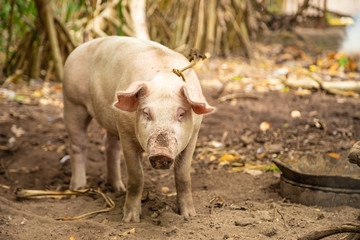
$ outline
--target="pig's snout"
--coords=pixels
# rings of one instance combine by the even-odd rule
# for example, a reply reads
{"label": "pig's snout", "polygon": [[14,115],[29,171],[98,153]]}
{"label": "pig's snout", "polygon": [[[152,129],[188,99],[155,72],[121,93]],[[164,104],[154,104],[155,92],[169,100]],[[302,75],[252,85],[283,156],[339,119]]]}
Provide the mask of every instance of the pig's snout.
{"label": "pig's snout", "polygon": [[174,161],[173,159],[165,155],[156,155],[154,156],[149,156],[149,160],[151,164],[154,169],[169,169]]}
{"label": "pig's snout", "polygon": [[149,139],[148,145],[149,155],[149,160],[153,168],[158,169],[169,169],[173,163],[176,156],[177,140],[169,132],[165,131],[160,131],[156,134],[152,134],[154,135]]}

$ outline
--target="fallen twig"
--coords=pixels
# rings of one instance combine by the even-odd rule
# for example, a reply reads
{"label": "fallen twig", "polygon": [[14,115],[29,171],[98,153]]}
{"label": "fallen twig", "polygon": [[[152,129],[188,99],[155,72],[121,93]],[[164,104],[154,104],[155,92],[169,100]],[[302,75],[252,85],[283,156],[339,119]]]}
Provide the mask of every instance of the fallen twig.
{"label": "fallen twig", "polygon": [[0,186],[1,188],[9,190],[10,188],[11,187],[6,185],[0,184]]}
{"label": "fallen twig", "polygon": [[285,229],[288,229],[288,227],[286,223],[285,219],[282,213],[277,209],[276,210],[279,214],[281,217],[283,221],[283,223],[285,227]]}
{"label": "fallen twig", "polygon": [[220,102],[223,102],[235,99],[243,98],[247,98],[256,100],[260,99],[258,98],[260,97],[254,94],[248,93],[231,93],[233,94],[229,94],[218,98],[219,103]]}
{"label": "fallen twig", "polygon": [[328,229],[317,231],[312,232],[303,236],[298,238],[298,240],[316,240],[329,236],[340,233],[350,232],[355,233],[360,233],[360,224],[349,223],[347,224],[346,224]]}
{"label": "fallen twig", "polygon": [[210,213],[211,214],[212,214],[215,207],[221,208],[225,206],[226,205],[224,200],[221,196],[217,196],[213,198],[212,198],[209,203],[210,203],[210,208],[211,206]]}
{"label": "fallen twig", "polygon": [[296,79],[289,78],[283,81],[286,85],[290,87],[310,89],[320,89],[328,92],[332,94],[347,96],[351,96],[358,97],[360,90],[360,84],[358,81],[354,80],[355,81],[350,80],[342,81],[325,81],[317,77],[311,76],[313,77],[300,79],[294,78]]}
{"label": "fallen twig", "polygon": [[67,221],[78,220],[91,215],[99,213],[107,212],[112,210],[115,208],[115,204],[113,200],[105,194],[103,193],[99,190],[95,190],[90,188],[91,189],[84,189],[76,191],[67,190],[65,191],[61,191],[39,190],[35,190],[21,189],[15,192],[16,197],[20,199],[46,198],[62,198],[67,196],[78,195],[101,195],[104,199],[106,203],[109,207],[104,209],[94,211],[87,213],[74,217],[60,217],[55,219],[58,220],[63,220]]}
{"label": "fallen twig", "polygon": [[131,234],[135,234],[136,230],[136,228],[133,228],[120,234],[117,235],[121,236],[126,236]]}

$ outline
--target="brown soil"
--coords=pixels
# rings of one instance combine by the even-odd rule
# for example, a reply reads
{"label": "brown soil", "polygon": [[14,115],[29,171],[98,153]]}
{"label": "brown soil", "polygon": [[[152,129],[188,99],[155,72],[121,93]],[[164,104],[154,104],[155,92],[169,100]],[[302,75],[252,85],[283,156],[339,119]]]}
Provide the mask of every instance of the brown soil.
{"label": "brown soil", "polygon": [[[197,216],[187,220],[177,214],[173,172],[169,170],[155,170],[144,160],[145,184],[141,223],[125,223],[121,221],[125,194],[113,194],[105,182],[105,165],[102,139],[104,133],[96,122],[91,123],[89,130],[87,175],[89,186],[99,188],[113,199],[116,205],[115,210],[74,221],[56,221],[57,217],[74,216],[104,208],[104,200],[98,196],[82,196],[59,199],[45,199],[17,200],[14,193],[15,189],[66,190],[70,183],[71,169],[69,161],[61,164],[60,160],[69,153],[67,135],[62,119],[61,93],[57,91],[51,96],[52,104],[40,105],[36,102],[0,100],[0,147],[8,146],[11,150],[0,150],[0,239],[51,239],[55,240],[74,239],[266,239],[295,239],[310,232],[340,225],[346,223],[359,223],[360,209],[347,206],[328,207],[314,206],[307,206],[290,202],[280,196],[280,173],[276,171],[266,171],[263,167],[260,175],[255,175],[250,171],[229,172],[238,168],[235,164],[220,163],[218,159],[226,153],[240,155],[242,162],[251,163],[255,166],[272,165],[271,160],[280,156],[295,158],[308,155],[335,153],[338,157],[337,161],[347,161],[347,154],[353,143],[360,139],[360,116],[358,99],[330,95],[320,91],[302,96],[291,90],[289,92],[271,91],[266,92],[237,90],[229,91],[239,93],[237,101],[221,102],[215,100],[219,92],[204,82],[218,77],[216,73],[204,71],[199,73],[208,101],[217,108],[216,112],[204,118],[193,163],[192,176],[192,189]],[[271,125],[267,131],[262,131],[258,126],[265,121]],[[297,109],[302,115],[298,118],[292,118],[290,112]],[[333,235],[327,239],[342,239],[349,234]],[[120,235],[134,228],[136,232],[125,236]],[[15,130],[20,127],[25,131]],[[216,61],[208,65],[220,63]]]}
{"label": "brown soil", "polygon": [[[0,239],[80,239],[213,239],[294,239],[313,230],[318,230],[348,222],[357,222],[360,213],[359,209],[343,206],[332,208],[295,204],[282,199],[279,193],[279,172],[268,172],[255,176],[243,172],[231,173],[227,172],[228,166],[220,166],[206,157],[201,157],[201,149],[212,141],[225,142],[222,152],[234,148],[254,162],[270,164],[271,154],[257,156],[257,150],[271,144],[280,143],[284,152],[288,153],[294,150],[304,153],[321,153],[336,152],[342,157],[340,161],[346,161],[346,154],[351,145],[351,140],[359,139],[360,130],[358,100],[327,95],[319,91],[307,96],[300,96],[293,93],[270,92],[256,94],[256,98],[244,98],[234,104],[211,102],[218,108],[216,113],[205,117],[199,137],[199,147],[193,163],[192,183],[193,195],[198,216],[186,221],[176,213],[175,196],[164,196],[164,187],[168,187],[171,194],[174,190],[173,175],[170,170],[153,170],[148,163],[144,161],[146,178],[145,189],[147,196],[142,204],[143,214],[141,223],[122,223],[122,206],[124,202],[124,194],[117,195],[108,191],[104,182],[105,172],[101,129],[95,122],[90,126],[89,141],[88,182],[91,187],[99,187],[113,198],[116,204],[116,210],[77,221],[57,221],[53,219],[62,216],[74,216],[104,207],[103,198],[85,196],[58,200],[54,199],[16,200],[13,193],[15,188],[66,190],[70,179],[70,163],[61,164],[59,160],[68,152],[61,147],[67,142],[67,136],[61,117],[61,107],[32,105],[27,105],[3,99],[0,101],[1,115],[0,145],[5,145],[14,134],[10,129],[14,125],[22,128],[26,133],[18,137],[11,151],[0,151],[1,167],[0,184],[11,186],[11,190],[1,188]],[[316,117],[326,124],[326,129],[319,129],[315,127],[312,119]],[[262,121],[270,122],[271,128],[265,133],[258,128]],[[293,119],[288,115],[294,109],[299,110],[303,115],[297,119]],[[117,235],[136,227],[135,233],[122,237]],[[228,134],[225,140],[223,135],[227,130]],[[153,212],[160,213],[155,219]],[[209,100],[212,92],[207,91]]]}

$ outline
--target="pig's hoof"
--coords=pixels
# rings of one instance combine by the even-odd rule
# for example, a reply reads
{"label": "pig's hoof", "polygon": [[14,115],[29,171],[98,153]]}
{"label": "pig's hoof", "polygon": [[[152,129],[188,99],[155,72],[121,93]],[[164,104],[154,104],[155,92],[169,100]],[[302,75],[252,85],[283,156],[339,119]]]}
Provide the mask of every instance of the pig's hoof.
{"label": "pig's hoof", "polygon": [[126,192],[126,189],[122,181],[118,181],[120,182],[111,183],[111,184],[113,191],[117,193],[122,192]]}
{"label": "pig's hoof", "polygon": [[192,217],[196,216],[196,212],[194,207],[192,206],[188,207],[184,207],[180,208],[180,215],[184,216],[185,219],[190,219],[188,218]]}
{"label": "pig's hoof", "polygon": [[140,222],[141,208],[142,207],[138,207],[130,208],[124,207],[124,212],[123,221],[126,222]]}
{"label": "pig's hoof", "polygon": [[70,184],[69,189],[73,191],[78,191],[76,190],[84,189],[86,185],[86,181],[83,183],[79,183],[75,181],[71,181]]}
{"label": "pig's hoof", "polygon": [[140,222],[140,214],[131,212],[127,213],[124,212],[123,221],[126,222],[138,222],[136,223]]}

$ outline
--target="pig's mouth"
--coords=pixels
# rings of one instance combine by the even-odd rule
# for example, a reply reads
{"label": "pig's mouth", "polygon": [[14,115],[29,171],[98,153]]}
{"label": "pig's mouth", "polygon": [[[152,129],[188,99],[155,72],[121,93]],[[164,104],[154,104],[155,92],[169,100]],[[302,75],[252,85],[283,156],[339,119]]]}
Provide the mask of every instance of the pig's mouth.
{"label": "pig's mouth", "polygon": [[165,155],[154,155],[156,156],[151,156],[150,155],[149,160],[151,164],[154,169],[169,169],[174,161],[173,159]]}

